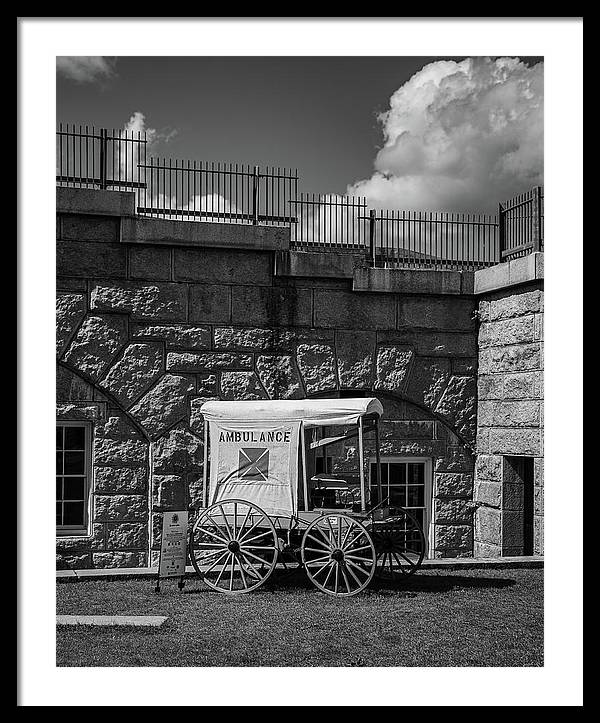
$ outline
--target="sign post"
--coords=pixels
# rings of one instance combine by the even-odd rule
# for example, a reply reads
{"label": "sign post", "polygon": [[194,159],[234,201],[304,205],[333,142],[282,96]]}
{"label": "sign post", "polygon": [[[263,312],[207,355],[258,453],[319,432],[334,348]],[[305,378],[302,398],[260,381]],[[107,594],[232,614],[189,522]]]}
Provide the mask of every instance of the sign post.
{"label": "sign post", "polygon": [[160,578],[169,578],[180,577],[178,586],[181,591],[184,586],[186,559],[186,548],[188,515],[188,511],[172,511],[163,513],[162,534],[157,581],[155,591],[160,593]]}

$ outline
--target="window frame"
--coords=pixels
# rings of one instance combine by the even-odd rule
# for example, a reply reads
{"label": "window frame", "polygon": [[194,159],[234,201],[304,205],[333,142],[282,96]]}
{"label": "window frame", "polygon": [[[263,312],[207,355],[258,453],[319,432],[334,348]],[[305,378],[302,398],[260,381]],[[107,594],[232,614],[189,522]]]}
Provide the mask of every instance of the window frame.
{"label": "window frame", "polygon": [[[83,420],[62,420],[58,419],[56,422],[56,428],[63,427],[81,427],[85,429],[84,456],[84,473],[85,477],[84,498],[84,525],[56,525],[56,535],[62,537],[83,537],[90,536],[91,524],[92,458],[92,440],[93,426],[91,422]],[[55,474],[55,478],[63,475]]]}
{"label": "window frame", "polygon": [[[423,530],[426,546],[425,553],[425,557],[429,558],[431,549],[433,551],[434,513],[433,488],[433,462],[431,457],[418,457],[394,455],[381,455],[380,460],[382,465],[386,463],[420,463],[424,464],[424,518]],[[376,481],[371,479],[371,465],[377,463],[377,459],[374,455],[369,457],[369,483],[371,487],[376,487]],[[405,508],[410,512],[411,508]]]}

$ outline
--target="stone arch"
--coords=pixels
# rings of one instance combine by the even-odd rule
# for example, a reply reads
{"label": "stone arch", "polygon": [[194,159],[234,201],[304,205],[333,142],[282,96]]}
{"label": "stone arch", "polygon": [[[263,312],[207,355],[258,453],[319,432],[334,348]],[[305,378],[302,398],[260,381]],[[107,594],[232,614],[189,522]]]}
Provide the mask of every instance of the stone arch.
{"label": "stone arch", "polygon": [[[109,390],[104,387],[83,371],[63,360],[57,360],[57,404],[78,401],[78,402],[89,401],[118,411],[136,431],[139,435],[149,443],[150,438],[146,430],[132,414],[124,407],[120,401],[113,396]],[[61,400],[59,397],[59,382],[61,369],[63,370],[79,381],[83,385],[89,389],[91,395],[89,399],[65,399]]]}
{"label": "stone arch", "polygon": [[377,389],[335,389],[331,389],[311,394],[307,394],[307,398],[323,398],[336,397],[341,394],[354,395],[358,397],[372,396],[398,404],[408,405],[427,417],[443,426],[447,434],[453,435],[459,443],[460,443],[470,450],[473,448],[469,441],[463,437],[460,430],[455,426],[446,418],[429,407],[410,398],[402,394],[395,392]]}
{"label": "stone arch", "polygon": [[[468,357],[454,358],[446,347],[432,348],[425,355],[404,340],[380,336],[374,332],[334,331],[328,335],[311,331],[297,343],[291,358],[299,372],[302,387],[306,396],[345,392],[386,394],[401,398],[427,411],[450,427],[464,444],[474,448],[476,431],[476,390],[475,362]],[[287,386],[283,385],[286,394],[297,393],[289,382]]]}
{"label": "stone arch", "polygon": [[[380,399],[384,405],[384,415],[380,424],[381,456],[421,457],[432,458],[431,536],[432,548],[429,555],[437,558],[473,556],[473,516],[475,508],[473,498],[474,454],[470,446],[448,421],[424,405],[420,405],[400,394],[376,389],[372,390],[345,390],[360,396],[374,396]],[[341,443],[335,453],[341,461],[334,470],[340,473],[356,470],[357,456],[352,449],[356,444],[355,439],[346,443]],[[338,396],[339,390],[329,389],[313,394],[310,398],[325,398],[331,396]],[[367,437],[365,448],[366,459],[374,455],[374,449]]]}

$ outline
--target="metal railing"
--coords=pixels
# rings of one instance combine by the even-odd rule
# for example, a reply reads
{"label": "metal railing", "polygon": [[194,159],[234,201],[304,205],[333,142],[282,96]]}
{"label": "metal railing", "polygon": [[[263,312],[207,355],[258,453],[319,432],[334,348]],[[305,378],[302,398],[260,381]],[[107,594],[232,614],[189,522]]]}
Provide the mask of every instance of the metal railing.
{"label": "metal railing", "polygon": [[498,256],[497,221],[492,215],[437,212],[419,212],[386,210],[382,211],[371,210],[367,218],[369,225],[369,258],[374,267],[403,268],[466,269],[473,270],[494,264]]}
{"label": "metal railing", "polygon": [[118,190],[133,190],[146,187],[141,165],[145,163],[147,139],[145,132],[124,131],[86,126],[64,125],[60,124],[56,134],[56,181],[59,186],[69,186]]}
{"label": "metal railing", "polygon": [[289,226],[291,248],[302,251],[348,251],[365,255],[372,266],[394,268],[474,269],[499,263],[543,249],[544,189],[539,186],[498,205],[498,215],[369,209],[365,197],[298,193],[298,174],[296,170],[240,164],[169,160],[146,156],[149,139],[144,132],[119,130],[61,124],[57,133],[57,185],[64,186],[134,191],[138,214],[160,218],[260,225]]}
{"label": "metal railing", "polygon": [[150,158],[150,163],[139,165],[145,181],[144,189],[138,193],[137,213],[157,217],[186,220],[249,223],[248,224],[290,225],[292,221],[290,202],[297,194],[298,175],[296,170],[271,167],[262,168],[243,164],[182,161]]}
{"label": "metal railing", "polygon": [[499,232],[500,261],[504,261],[522,256],[543,249],[544,190],[542,186],[536,186],[529,191],[518,195],[508,201],[499,204],[498,214]]}
{"label": "metal railing", "polygon": [[311,194],[301,193],[299,198],[291,201],[295,221],[291,229],[291,244],[294,249],[310,251],[345,250],[357,252],[364,252],[367,236],[364,220],[367,209],[366,199],[361,197]]}

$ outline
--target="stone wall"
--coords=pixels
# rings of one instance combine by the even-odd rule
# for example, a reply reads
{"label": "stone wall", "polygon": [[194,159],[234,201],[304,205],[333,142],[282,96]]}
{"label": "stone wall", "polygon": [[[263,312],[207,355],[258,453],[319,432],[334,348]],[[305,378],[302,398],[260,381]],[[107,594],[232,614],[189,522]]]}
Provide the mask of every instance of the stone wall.
{"label": "stone wall", "polygon": [[475,479],[475,498],[478,508],[475,518],[475,555],[486,557],[510,554],[510,514],[523,512],[508,499],[511,485],[511,457],[533,458],[534,494],[534,554],[543,554],[543,293],[541,281],[533,279],[529,284],[497,290],[484,295],[479,302],[479,350],[477,456]]}
{"label": "stone wall", "polygon": [[[382,285],[372,273],[366,292],[353,280],[352,265],[336,261],[311,276],[308,256],[275,265],[281,254],[281,229],[264,229],[256,250],[247,247],[247,227],[230,225],[220,228],[214,249],[195,238],[209,225],[175,222],[179,238],[169,238],[165,223],[146,218],[138,229],[135,218],[60,212],[57,229],[57,341],[59,414],[67,420],[85,413],[94,424],[92,527],[87,538],[58,538],[59,564],[75,567],[142,566],[156,561],[162,511],[196,505],[202,498],[203,427],[199,409],[205,399],[287,399],[355,392],[379,394],[387,413],[382,429],[382,454],[431,458],[434,471],[432,557],[472,556],[474,547],[473,509],[474,451],[477,428],[477,327],[471,274],[471,293],[463,293],[465,278],[455,272],[404,272],[390,281],[388,270]],[[485,379],[496,377],[493,329],[507,319],[498,317],[489,300],[489,315],[480,328]],[[498,326],[505,338],[521,338],[516,327]],[[483,502],[483,468],[480,464],[478,501]],[[485,436],[501,427],[479,427],[481,444]],[[477,535],[476,555],[487,551]],[[504,398],[483,395],[483,402],[500,402]],[[533,410],[522,408],[523,420],[529,420]],[[517,384],[516,369],[510,369],[511,384]],[[491,470],[496,452],[486,452]],[[349,447],[342,458],[350,461],[354,455]],[[229,247],[222,246],[225,228]],[[479,407],[485,418],[491,408]],[[525,341],[523,355],[532,354]]]}

